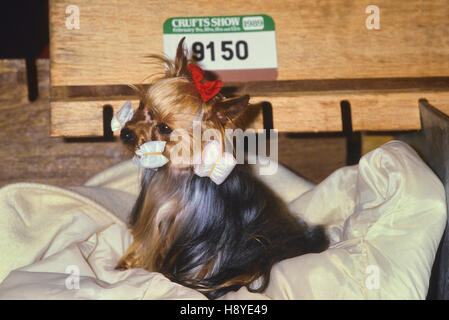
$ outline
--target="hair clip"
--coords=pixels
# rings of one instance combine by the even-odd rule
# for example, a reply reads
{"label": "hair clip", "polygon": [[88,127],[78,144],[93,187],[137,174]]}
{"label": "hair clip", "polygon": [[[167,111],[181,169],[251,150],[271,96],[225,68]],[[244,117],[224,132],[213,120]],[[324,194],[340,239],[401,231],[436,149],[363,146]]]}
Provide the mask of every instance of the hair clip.
{"label": "hair clip", "polygon": [[222,183],[229,175],[237,163],[237,161],[232,154],[227,152],[221,153],[221,146],[219,142],[215,140],[207,141],[202,154],[202,162],[199,164],[194,166],[194,170],[195,174],[201,177],[209,177],[212,181],[218,185]]}
{"label": "hair clip", "polygon": [[118,131],[122,129],[128,121],[132,118],[134,114],[134,110],[131,105],[130,101],[127,101],[113,117],[111,121],[111,127],[112,131]]}
{"label": "hair clip", "polygon": [[188,67],[192,75],[192,80],[197,89],[200,94],[203,101],[206,102],[212,98],[217,95],[223,86],[222,80],[220,80],[201,82],[204,77],[204,71],[198,66],[193,64],[189,64]]}
{"label": "hair clip", "polygon": [[134,162],[141,167],[155,169],[164,166],[169,160],[161,153],[164,151],[166,142],[164,141],[151,141],[145,143],[141,145],[139,149],[135,151],[136,156],[134,158]]}

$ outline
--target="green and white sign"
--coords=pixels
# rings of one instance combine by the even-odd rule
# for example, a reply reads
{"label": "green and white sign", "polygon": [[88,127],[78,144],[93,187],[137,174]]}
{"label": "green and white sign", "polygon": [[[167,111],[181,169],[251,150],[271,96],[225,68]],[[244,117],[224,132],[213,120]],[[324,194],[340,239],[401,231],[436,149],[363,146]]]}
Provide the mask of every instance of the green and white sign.
{"label": "green and white sign", "polygon": [[174,58],[177,46],[182,37],[186,37],[185,42],[188,51],[203,69],[215,72],[225,81],[277,80],[277,59],[275,29],[274,21],[269,15],[259,15],[231,16],[187,17],[180,17],[170,18],[165,21],[163,28],[164,52],[169,58]]}

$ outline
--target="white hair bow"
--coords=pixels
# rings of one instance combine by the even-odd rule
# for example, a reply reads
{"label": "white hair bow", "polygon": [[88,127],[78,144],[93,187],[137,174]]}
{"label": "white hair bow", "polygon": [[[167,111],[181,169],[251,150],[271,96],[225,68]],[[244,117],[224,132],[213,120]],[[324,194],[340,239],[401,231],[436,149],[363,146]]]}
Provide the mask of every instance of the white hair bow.
{"label": "white hair bow", "polygon": [[134,157],[134,162],[141,167],[155,169],[164,166],[169,160],[161,153],[164,151],[166,142],[164,141],[151,141],[145,143],[141,145],[139,149],[135,152],[137,156]]}
{"label": "white hair bow", "polygon": [[118,131],[122,129],[128,121],[132,118],[134,114],[134,110],[131,105],[130,101],[127,101],[121,108],[113,117],[111,121],[111,127],[112,131]]}
{"label": "white hair bow", "polygon": [[203,177],[209,177],[212,181],[218,185],[222,183],[230,174],[237,163],[237,161],[231,153],[226,152],[222,153],[221,146],[219,142],[215,140],[207,141],[202,154],[202,163],[194,166],[194,171],[198,176]]}

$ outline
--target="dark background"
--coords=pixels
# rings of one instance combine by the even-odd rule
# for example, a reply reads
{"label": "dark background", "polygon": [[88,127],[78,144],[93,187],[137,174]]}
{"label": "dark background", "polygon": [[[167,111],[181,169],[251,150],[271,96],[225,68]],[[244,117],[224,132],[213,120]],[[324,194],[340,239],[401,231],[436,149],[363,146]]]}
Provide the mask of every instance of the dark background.
{"label": "dark background", "polygon": [[48,4],[48,0],[14,0],[12,1],[5,1],[1,4],[0,11],[0,38],[1,40],[0,53],[0,59],[29,58],[48,58],[49,31]]}
{"label": "dark background", "polygon": [[31,101],[35,101],[38,95],[37,70],[35,58],[49,58],[49,30],[48,7],[48,0],[15,0],[1,2],[0,13],[0,59],[25,59],[28,87],[28,96]]}

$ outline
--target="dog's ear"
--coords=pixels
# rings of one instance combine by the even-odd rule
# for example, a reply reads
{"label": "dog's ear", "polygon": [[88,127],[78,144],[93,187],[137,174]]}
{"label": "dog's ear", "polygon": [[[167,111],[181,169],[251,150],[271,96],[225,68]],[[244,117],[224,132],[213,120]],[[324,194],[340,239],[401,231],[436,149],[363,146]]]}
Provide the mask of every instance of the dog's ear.
{"label": "dog's ear", "polygon": [[188,65],[188,61],[184,47],[185,36],[180,41],[178,45],[175,59],[174,64],[174,76],[178,77],[182,77],[189,76],[189,72],[187,67]]}
{"label": "dog's ear", "polygon": [[228,122],[236,119],[247,109],[250,97],[249,95],[246,95],[235,98],[231,98],[220,101],[215,103],[212,107],[212,113],[215,114],[219,121],[224,125]]}

